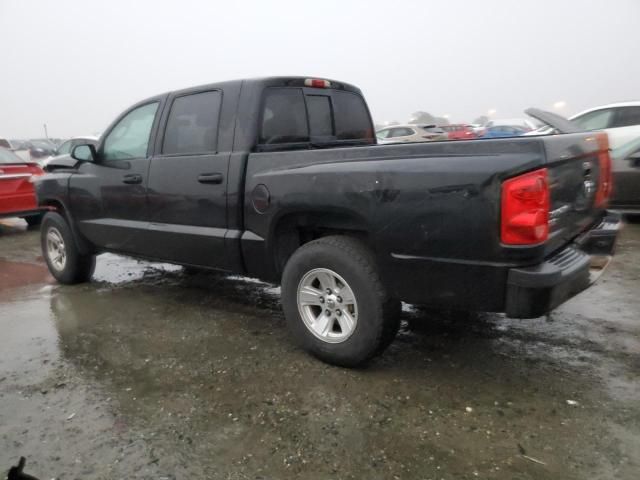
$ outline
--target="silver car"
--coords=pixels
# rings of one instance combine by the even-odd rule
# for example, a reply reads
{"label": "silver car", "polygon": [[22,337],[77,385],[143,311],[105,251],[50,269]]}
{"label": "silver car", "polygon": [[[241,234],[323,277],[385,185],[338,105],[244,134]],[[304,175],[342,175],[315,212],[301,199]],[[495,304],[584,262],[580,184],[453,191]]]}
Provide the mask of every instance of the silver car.
{"label": "silver car", "polygon": [[403,143],[408,142],[418,142],[433,141],[448,140],[448,135],[443,129],[433,125],[428,125],[408,124],[406,125],[395,125],[383,128],[376,132],[376,136],[379,144]]}

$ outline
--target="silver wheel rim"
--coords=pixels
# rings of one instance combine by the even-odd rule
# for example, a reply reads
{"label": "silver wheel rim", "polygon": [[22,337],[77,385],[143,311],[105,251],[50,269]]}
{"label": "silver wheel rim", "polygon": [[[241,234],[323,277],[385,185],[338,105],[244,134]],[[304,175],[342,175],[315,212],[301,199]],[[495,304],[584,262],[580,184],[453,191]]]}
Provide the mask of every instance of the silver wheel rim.
{"label": "silver wheel rim", "polygon": [[358,314],[357,302],[353,291],[346,281],[339,275],[331,270],[324,268],[316,268],[305,274],[299,283],[297,291],[297,302],[300,315],[305,325],[314,336],[328,343],[341,343],[348,339],[354,332],[357,324]]}
{"label": "silver wheel rim", "polygon": [[66,252],[64,240],[58,229],[54,227],[51,227],[47,230],[46,237],[47,255],[51,265],[57,271],[61,271],[64,269],[66,262]]}

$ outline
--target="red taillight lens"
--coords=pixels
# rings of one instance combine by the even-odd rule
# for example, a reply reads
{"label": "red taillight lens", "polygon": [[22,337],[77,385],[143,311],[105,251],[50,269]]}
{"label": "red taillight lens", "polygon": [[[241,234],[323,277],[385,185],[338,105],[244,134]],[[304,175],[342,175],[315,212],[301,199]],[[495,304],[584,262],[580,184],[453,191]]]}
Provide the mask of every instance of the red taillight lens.
{"label": "red taillight lens", "polygon": [[596,136],[598,142],[599,150],[598,154],[599,168],[598,185],[595,200],[595,206],[598,208],[605,208],[607,205],[613,188],[611,160],[609,150],[609,146],[608,135],[605,133],[601,133]]}
{"label": "red taillight lens", "polygon": [[524,174],[504,181],[502,185],[501,239],[503,244],[514,245],[530,245],[544,242],[548,238],[549,230],[549,214],[550,198],[547,174],[546,168]]}

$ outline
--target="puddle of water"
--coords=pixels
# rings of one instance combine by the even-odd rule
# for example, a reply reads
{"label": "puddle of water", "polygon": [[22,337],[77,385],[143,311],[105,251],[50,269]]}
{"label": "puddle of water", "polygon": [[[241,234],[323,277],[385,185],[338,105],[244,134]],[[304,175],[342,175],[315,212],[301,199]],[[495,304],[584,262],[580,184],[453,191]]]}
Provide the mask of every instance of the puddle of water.
{"label": "puddle of water", "polygon": [[34,285],[53,282],[53,278],[49,273],[45,265],[39,264],[19,262],[14,262],[0,259],[0,298],[7,294],[8,290],[29,285]]}
{"label": "puddle of water", "polygon": [[2,302],[1,307],[0,324],[2,343],[0,350],[0,376],[5,375],[9,376],[8,380],[17,385],[28,385],[46,378],[52,365],[59,358],[59,352],[57,344],[58,333],[53,322],[50,321],[50,287],[36,289],[28,287],[16,289],[12,292],[17,300]]}

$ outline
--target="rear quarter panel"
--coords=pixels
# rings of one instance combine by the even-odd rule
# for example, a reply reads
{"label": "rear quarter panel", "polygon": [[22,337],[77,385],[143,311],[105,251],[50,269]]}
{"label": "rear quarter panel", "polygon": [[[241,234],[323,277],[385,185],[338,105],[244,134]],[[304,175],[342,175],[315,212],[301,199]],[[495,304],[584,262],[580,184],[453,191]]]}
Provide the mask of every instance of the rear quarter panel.
{"label": "rear quarter panel", "polygon": [[[271,262],[270,269],[275,270],[273,262],[274,233],[279,220],[286,215],[298,212],[314,212],[351,218],[358,228],[364,228],[381,266],[391,282],[412,281],[398,277],[396,267],[414,257],[433,263],[444,262],[461,264],[528,264],[540,253],[541,249],[505,249],[499,242],[500,184],[503,179],[540,166],[545,160],[541,142],[536,139],[513,139],[509,140],[430,143],[251,154],[248,159],[245,190],[245,224],[252,248],[245,257],[248,269],[262,262]],[[257,213],[252,204],[252,192],[260,183],[269,190],[271,202],[267,212]]]}

